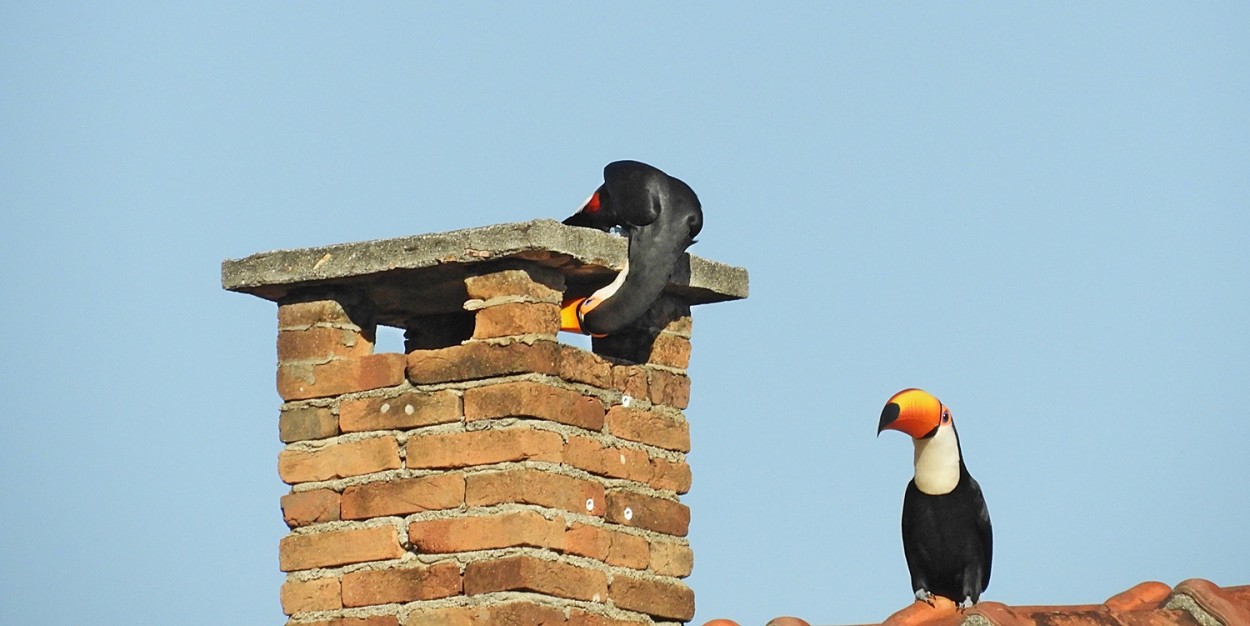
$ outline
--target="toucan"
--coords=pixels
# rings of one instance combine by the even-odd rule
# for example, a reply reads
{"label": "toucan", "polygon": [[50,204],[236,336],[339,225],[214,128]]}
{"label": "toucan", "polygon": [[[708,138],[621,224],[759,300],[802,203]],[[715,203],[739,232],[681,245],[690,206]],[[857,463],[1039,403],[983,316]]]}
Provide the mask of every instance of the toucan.
{"label": "toucan", "polygon": [[703,219],[700,201],[694,191],[685,183],[648,164],[624,160],[610,163],[603,170],[604,182],[587,200],[579,211],[562,222],[567,225],[588,227],[606,231],[619,227],[628,241],[627,261],[613,282],[584,298],[576,298],[565,302],[561,315],[562,329],[600,336],[611,334],[637,320],[660,296],[675,266],[702,228]]}
{"label": "toucan", "polygon": [[914,444],[914,477],[906,488],[902,513],[902,534],[904,553],[916,599],[933,604],[933,596],[942,596],[963,607],[975,604],[989,583],[992,557],[992,528],[986,503],[979,485],[966,468],[950,409],[934,396],[920,389],[910,388],[894,394],[882,410],[877,435],[887,429],[900,431],[911,436]]}

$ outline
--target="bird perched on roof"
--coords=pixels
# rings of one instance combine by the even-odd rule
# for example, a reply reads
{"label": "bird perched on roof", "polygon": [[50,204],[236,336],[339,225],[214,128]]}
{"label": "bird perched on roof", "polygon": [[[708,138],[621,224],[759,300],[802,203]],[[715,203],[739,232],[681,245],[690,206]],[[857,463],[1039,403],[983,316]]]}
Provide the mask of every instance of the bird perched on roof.
{"label": "bird perched on roof", "polygon": [[609,163],[604,169],[604,182],[590,197],[578,212],[564,220],[563,224],[594,228],[605,231],[619,226],[629,243],[625,266],[611,283],[587,297],[566,302],[562,314],[562,329],[596,335],[611,334],[637,320],[660,296],[675,266],[702,228],[702,209],[696,193],[685,183],[648,164],[626,160]]}
{"label": "bird perched on roof", "polygon": [[964,607],[976,603],[990,581],[992,553],[992,529],[987,507],[980,487],[967,470],[950,410],[935,397],[922,390],[913,388],[900,391],[890,398],[880,416],[878,434],[887,429],[896,430],[912,436],[914,446],[914,479],[907,485],[902,512],[902,533],[904,552],[916,598],[932,603],[933,596],[943,596]]}

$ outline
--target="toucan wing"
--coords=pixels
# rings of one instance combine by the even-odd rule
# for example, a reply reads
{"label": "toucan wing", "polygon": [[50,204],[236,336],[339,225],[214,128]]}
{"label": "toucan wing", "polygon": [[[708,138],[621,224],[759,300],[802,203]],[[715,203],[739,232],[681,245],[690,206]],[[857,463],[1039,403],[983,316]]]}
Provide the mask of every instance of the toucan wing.
{"label": "toucan wing", "polygon": [[984,558],[981,586],[982,590],[988,587],[991,573],[992,557],[992,527],[986,503],[979,485],[974,479],[970,479],[970,485],[977,507],[976,530],[982,546]]}

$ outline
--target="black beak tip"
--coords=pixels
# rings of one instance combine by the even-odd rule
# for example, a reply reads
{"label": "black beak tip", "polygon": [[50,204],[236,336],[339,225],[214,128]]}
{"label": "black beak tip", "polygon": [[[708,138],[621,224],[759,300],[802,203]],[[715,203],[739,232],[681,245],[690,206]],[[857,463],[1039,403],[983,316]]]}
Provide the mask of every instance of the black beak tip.
{"label": "black beak tip", "polygon": [[889,402],[883,409],[881,414],[877,432],[878,436],[885,429],[898,418],[901,408],[897,403]]}

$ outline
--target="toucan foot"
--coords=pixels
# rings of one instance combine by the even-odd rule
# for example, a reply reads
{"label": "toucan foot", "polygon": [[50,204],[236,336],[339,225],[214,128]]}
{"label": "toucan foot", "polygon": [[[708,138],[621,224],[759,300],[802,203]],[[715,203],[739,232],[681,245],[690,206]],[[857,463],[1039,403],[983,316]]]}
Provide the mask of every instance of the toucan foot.
{"label": "toucan foot", "polygon": [[914,594],[918,602],[919,601],[923,601],[931,606],[935,606],[934,595],[930,592],[924,589],[917,589]]}

